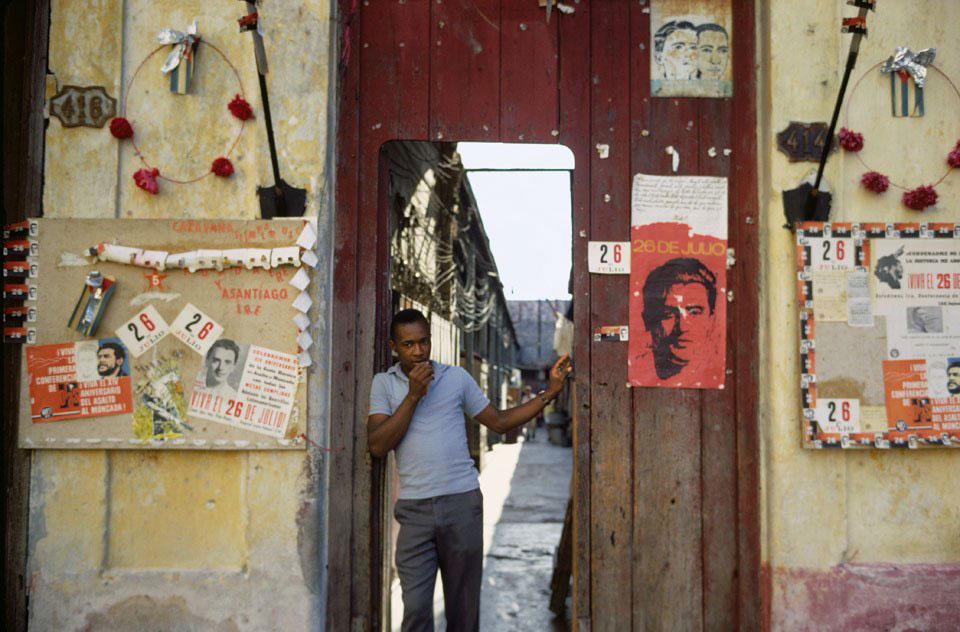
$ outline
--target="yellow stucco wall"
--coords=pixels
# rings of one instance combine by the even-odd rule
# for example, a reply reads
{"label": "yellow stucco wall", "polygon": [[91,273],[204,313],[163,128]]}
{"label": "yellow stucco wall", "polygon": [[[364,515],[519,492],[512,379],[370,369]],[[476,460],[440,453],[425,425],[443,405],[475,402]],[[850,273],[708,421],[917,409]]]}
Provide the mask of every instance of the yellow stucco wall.
{"label": "yellow stucco wall", "polygon": [[[801,449],[794,235],[783,227],[781,190],[794,188],[815,163],[791,163],[776,148],[775,135],[792,121],[829,121],[843,70],[851,37],[838,32],[842,16],[855,15],[855,9],[833,0],[777,1],[762,4],[761,32],[769,57],[760,60],[767,83],[761,97],[760,200],[764,210],[763,328],[761,376],[764,485],[764,560],[773,569],[827,569],[846,563],[946,564],[960,562],[960,496],[955,493],[960,467],[960,452],[948,450],[904,451],[810,451]],[[933,71],[927,84],[927,117],[895,120],[889,112],[889,85],[875,68],[847,100],[852,99],[849,126],[865,134],[864,158],[873,168],[912,186],[932,183],[946,171],[945,157],[960,137],[960,97]],[[917,49],[940,47],[935,64],[956,82],[960,79],[960,5],[954,0],[925,0],[916,2],[878,2],[878,12],[869,16],[869,37],[864,40],[850,86],[899,45]],[[859,186],[864,169],[853,155],[840,153],[830,159],[825,177],[833,194],[832,221],[960,221],[960,172],[955,171],[936,188],[941,197],[937,208],[920,214],[903,206],[896,188],[879,197]],[[802,607],[789,603],[776,582],[773,597],[774,621],[779,610]]]}
{"label": "yellow stucco wall", "polygon": [[[301,558],[306,529],[317,528],[304,521],[316,475],[305,452],[124,452],[35,451],[32,468],[29,561],[31,629],[134,629],[148,617],[162,629],[306,629],[317,620],[318,594],[312,559]],[[254,111],[230,157],[237,172],[228,180],[211,176],[189,186],[160,182],[160,195],[152,196],[136,188],[131,175],[142,166],[131,143],[115,141],[107,129],[65,128],[52,117],[46,133],[44,212],[45,217],[213,217],[250,218],[259,216],[256,186],[273,184],[251,35],[238,33],[236,19],[247,12],[244,3],[171,0],[52,0],[48,94],[61,85],[103,85],[118,102],[129,87],[129,117],[144,157],[168,176],[186,180],[207,172],[213,159],[226,153],[241,124],[226,109],[240,85],[225,59],[203,43],[197,53],[196,92],[185,97],[171,94],[160,71],[166,49],[147,60],[130,88],[134,71],[157,46],[156,35],[163,26],[183,30],[196,17],[203,39],[215,45],[238,71],[243,90]],[[269,70],[270,102],[284,180],[307,191],[307,215],[317,215],[330,186],[326,179],[331,30],[329,0],[310,0],[294,3],[270,3],[262,8]],[[318,275],[318,286],[329,282]]]}

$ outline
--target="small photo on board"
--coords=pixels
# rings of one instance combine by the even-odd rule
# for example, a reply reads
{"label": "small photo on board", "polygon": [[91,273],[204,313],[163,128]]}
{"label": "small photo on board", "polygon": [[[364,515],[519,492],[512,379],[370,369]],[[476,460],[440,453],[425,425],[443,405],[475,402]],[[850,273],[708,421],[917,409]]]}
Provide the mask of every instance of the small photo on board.
{"label": "small photo on board", "polygon": [[906,308],[906,319],[907,329],[908,333],[921,334],[935,333],[939,334],[944,332],[943,319],[943,308],[939,306],[915,306]]}
{"label": "small photo on board", "polygon": [[106,378],[116,378],[130,376],[129,361],[127,350],[119,338],[103,338],[103,339],[78,342],[75,345],[75,364],[76,376],[79,381],[94,381]]}
{"label": "small photo on board", "polygon": [[949,397],[956,398],[960,398],[960,357],[947,357],[945,374],[946,390]]}
{"label": "small photo on board", "polygon": [[732,41],[732,17],[730,0],[710,2],[706,0],[662,0],[651,3],[651,31],[650,36],[651,96],[732,97],[732,74],[731,63]]}
{"label": "small photo on board", "polygon": [[237,343],[229,338],[219,338],[207,351],[203,367],[198,374],[187,410],[188,416],[210,420],[276,437],[283,437],[289,421],[299,379],[299,370],[297,356],[249,344]]}
{"label": "small photo on board", "polygon": [[245,362],[250,345],[236,342],[228,338],[219,338],[211,346],[205,355],[203,366],[197,376],[195,390],[222,397],[226,399],[236,399]]}

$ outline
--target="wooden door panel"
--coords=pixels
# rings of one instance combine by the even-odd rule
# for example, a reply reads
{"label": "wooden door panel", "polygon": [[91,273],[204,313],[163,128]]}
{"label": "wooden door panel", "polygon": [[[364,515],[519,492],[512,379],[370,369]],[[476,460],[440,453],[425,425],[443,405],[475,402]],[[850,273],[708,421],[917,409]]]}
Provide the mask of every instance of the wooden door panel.
{"label": "wooden door panel", "polygon": [[559,94],[558,87],[558,19],[553,19],[548,25],[543,18],[544,11],[533,2],[515,2],[502,4],[501,41],[501,141],[506,142],[557,143]]}
{"label": "wooden door panel", "polygon": [[[339,359],[333,379],[334,417],[331,430],[354,448],[332,458],[331,515],[352,515],[349,528],[331,521],[331,536],[353,538],[349,555],[331,545],[330,594],[331,628],[347,619],[331,610],[346,602],[351,626],[377,628],[374,575],[382,561],[369,551],[377,542],[371,506],[378,499],[362,426],[380,322],[387,317],[381,256],[386,230],[379,214],[377,154],[384,140],[404,139],[560,142],[572,149],[577,164],[572,179],[575,270],[573,276],[578,415],[575,430],[574,593],[579,624],[600,629],[695,628],[756,628],[760,623],[759,534],[756,412],[757,302],[753,288],[757,280],[755,91],[753,3],[734,3],[734,98],[726,100],[649,97],[649,17],[645,4],[603,0],[575,5],[574,15],[553,14],[549,26],[535,0],[414,0],[364,3],[340,0],[342,42],[350,42],[350,53],[341,59],[337,180],[334,354]],[[737,250],[737,263],[727,277],[735,298],[729,311],[727,389],[715,391],[626,388],[626,344],[591,341],[593,327],[627,323],[628,278],[590,275],[585,270],[587,240],[628,240],[632,174],[672,174],[668,144],[681,153],[678,174],[727,175],[730,179],[730,245]]]}
{"label": "wooden door panel", "polygon": [[448,0],[431,3],[430,53],[430,85],[429,104],[431,117],[430,138],[434,140],[500,140],[500,0]]}
{"label": "wooden door panel", "polygon": [[[631,507],[634,495],[631,465],[631,413],[630,391],[625,389],[626,345],[618,342],[602,342],[591,345],[591,457],[592,479],[591,507],[592,581],[591,611],[593,624],[598,630],[615,629],[630,620],[632,579],[629,561],[632,557],[633,540]],[[591,150],[589,160],[591,190],[590,239],[595,240],[622,240],[629,234],[630,178],[629,147],[629,56],[625,54],[629,43],[629,23],[623,19],[623,12],[614,2],[592,5],[591,78]],[[628,277],[624,276],[597,276],[591,280],[590,307],[591,326],[627,324]],[[602,157],[598,147],[608,146],[608,156]]]}

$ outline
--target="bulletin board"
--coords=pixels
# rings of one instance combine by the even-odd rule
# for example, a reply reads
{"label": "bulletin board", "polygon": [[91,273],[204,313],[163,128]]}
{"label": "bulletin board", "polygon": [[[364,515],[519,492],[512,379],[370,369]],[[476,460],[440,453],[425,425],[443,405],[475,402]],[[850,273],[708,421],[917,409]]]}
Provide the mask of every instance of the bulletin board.
{"label": "bulletin board", "polygon": [[949,223],[810,223],[804,223],[797,229],[797,252],[803,442],[805,448],[896,448],[960,447],[960,225]]}
{"label": "bulletin board", "polygon": [[[305,441],[306,380],[309,357],[309,280],[313,273],[315,229],[307,220],[237,221],[217,220],[39,219],[29,281],[35,309],[23,355],[19,431],[21,448],[211,449],[303,449]],[[82,333],[85,318],[99,321],[92,335]]]}

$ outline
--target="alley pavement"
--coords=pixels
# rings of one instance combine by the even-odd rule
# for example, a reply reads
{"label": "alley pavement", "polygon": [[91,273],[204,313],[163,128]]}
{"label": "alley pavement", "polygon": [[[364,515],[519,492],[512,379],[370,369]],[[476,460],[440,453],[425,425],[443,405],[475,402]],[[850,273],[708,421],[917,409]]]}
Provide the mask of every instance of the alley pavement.
{"label": "alley pavement", "polygon": [[[569,627],[565,620],[549,611],[550,585],[555,550],[560,539],[566,505],[569,497],[572,468],[572,450],[548,443],[546,429],[539,428],[535,439],[514,444],[497,444],[487,455],[486,465],[479,478],[484,498],[484,566],[482,586],[480,632],[534,631],[539,632],[567,631]],[[434,601],[436,631],[446,630],[441,583],[438,577]],[[399,632],[403,611],[397,586],[392,595],[392,628]]]}

